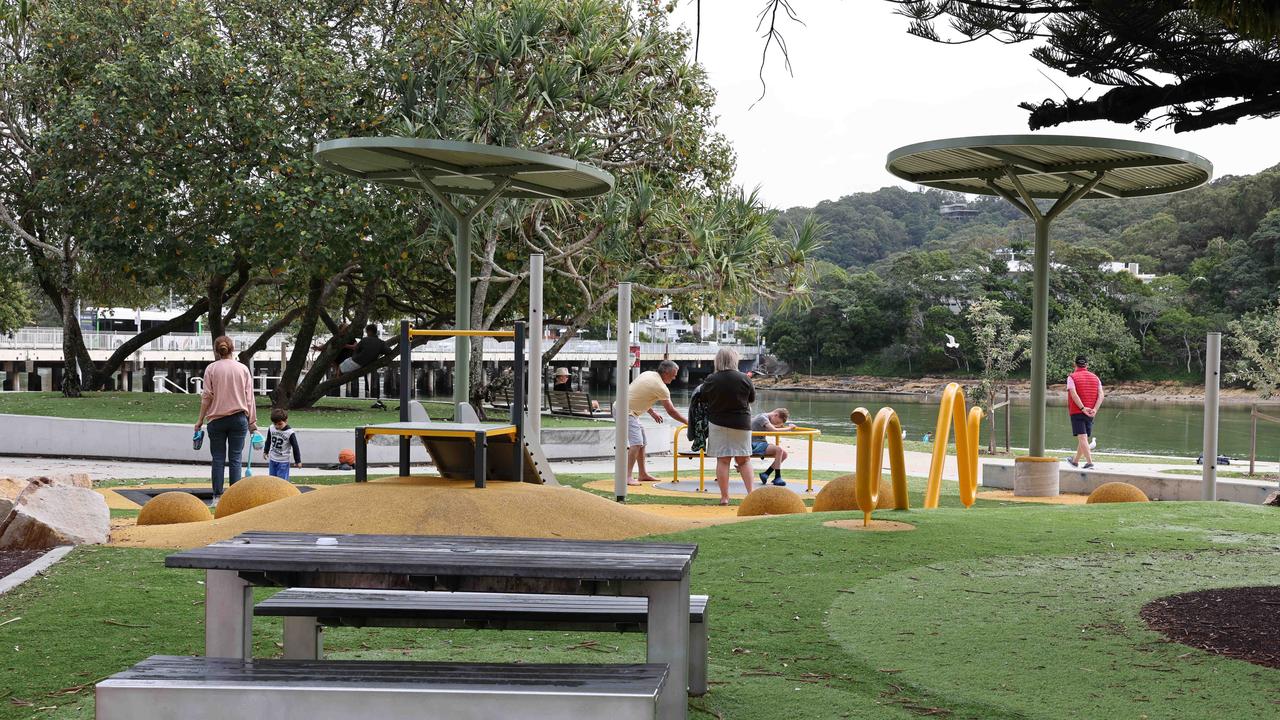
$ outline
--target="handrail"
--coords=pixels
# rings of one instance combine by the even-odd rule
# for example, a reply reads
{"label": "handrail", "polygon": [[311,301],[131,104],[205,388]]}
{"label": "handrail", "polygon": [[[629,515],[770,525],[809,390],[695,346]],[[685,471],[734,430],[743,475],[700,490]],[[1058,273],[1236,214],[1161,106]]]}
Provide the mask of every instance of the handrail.
{"label": "handrail", "polygon": [[188,391],[180,385],[167,377],[160,378],[164,385],[174,388],[178,392],[184,394],[188,394]]}
{"label": "handrail", "polygon": [[[774,445],[780,445],[782,437],[806,437],[808,441],[807,493],[813,491],[813,445],[814,439],[821,434],[821,430],[816,428],[794,426],[792,430],[782,431],[751,431],[752,437],[766,437],[773,436],[775,440]],[[688,427],[686,423],[675,428],[673,435],[673,483],[678,483],[679,460],[680,456],[679,445],[679,433]],[[705,492],[705,450],[699,451],[699,492]]]}

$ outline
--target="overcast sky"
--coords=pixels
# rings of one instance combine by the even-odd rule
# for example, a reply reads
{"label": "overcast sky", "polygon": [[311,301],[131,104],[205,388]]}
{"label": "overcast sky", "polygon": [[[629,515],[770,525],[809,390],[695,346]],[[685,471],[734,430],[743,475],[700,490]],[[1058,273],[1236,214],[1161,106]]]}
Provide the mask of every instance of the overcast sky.
{"label": "overcast sky", "polygon": [[[883,170],[887,153],[902,145],[955,136],[1027,132],[1027,112],[1017,107],[1018,102],[1063,97],[1053,81],[1076,97],[1090,85],[1052,72],[1029,57],[1030,44],[1008,45],[987,41],[960,46],[942,46],[907,34],[907,19],[893,14],[893,5],[882,0],[791,0],[805,25],[782,23],[795,77],[788,76],[777,48],[771,48],[765,75],[768,93],[752,108],[762,91],[757,72],[763,43],[755,24],[764,0],[703,0],[700,59],[718,93],[719,127],[737,151],[737,182],[749,188],[760,186],[767,203],[783,209],[895,184],[914,187]],[[1124,138],[1171,145],[1204,155],[1214,164],[1214,176],[1254,173],[1280,162],[1280,119],[1253,120],[1180,135],[1168,130],[1137,131],[1130,126],[1104,122],[1070,123],[1044,133]],[[681,0],[673,21],[694,28],[694,0]]]}

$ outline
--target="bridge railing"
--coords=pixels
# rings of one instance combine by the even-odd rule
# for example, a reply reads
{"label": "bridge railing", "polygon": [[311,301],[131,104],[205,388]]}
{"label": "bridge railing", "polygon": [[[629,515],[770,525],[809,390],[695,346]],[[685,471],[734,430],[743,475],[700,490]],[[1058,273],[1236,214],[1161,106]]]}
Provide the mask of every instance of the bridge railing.
{"label": "bridge railing", "polygon": [[[673,357],[699,356],[710,358],[720,346],[736,349],[744,359],[754,358],[758,349],[755,345],[718,345],[714,343],[683,343],[641,342],[641,356],[653,357],[669,353]],[[16,330],[11,336],[0,336],[0,348],[14,350],[49,349],[62,349],[63,329],[52,327],[28,327]],[[183,333],[169,333],[142,346],[141,351],[179,351],[212,352],[212,339],[209,334]],[[590,339],[574,339],[567,342],[560,352],[569,355],[594,355],[612,357],[616,352],[616,341]],[[82,331],[86,347],[90,351],[113,351],[134,337],[134,333]],[[451,354],[454,346],[453,340],[431,341],[415,348],[415,354]],[[293,345],[292,336],[282,334],[272,338],[257,357],[264,360],[266,353],[278,352],[283,344]],[[485,338],[485,352],[496,355],[509,354],[512,345]],[[251,332],[229,332],[237,347],[242,348],[257,340],[259,334]]]}

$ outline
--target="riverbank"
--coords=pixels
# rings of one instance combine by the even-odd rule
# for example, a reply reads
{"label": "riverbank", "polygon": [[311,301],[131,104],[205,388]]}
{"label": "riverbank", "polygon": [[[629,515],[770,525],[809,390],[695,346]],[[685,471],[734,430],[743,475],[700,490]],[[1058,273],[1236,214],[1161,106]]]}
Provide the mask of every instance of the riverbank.
{"label": "riverbank", "polygon": [[[779,377],[762,377],[753,379],[756,387],[769,390],[843,393],[848,392],[868,392],[919,396],[939,393],[949,382],[958,382],[968,390],[977,385],[977,378],[948,377],[898,378],[860,375],[848,376],[812,376],[800,374],[791,374]],[[1168,381],[1125,381],[1105,384],[1108,397],[1119,399],[1165,403],[1201,404],[1204,400],[1204,386]],[[1255,391],[1243,388],[1221,388],[1220,403],[1233,405],[1278,404],[1278,400],[1261,400]],[[1011,397],[1025,398],[1030,396],[1030,381],[1023,379],[1014,379],[1007,382]],[[1050,394],[1066,394],[1065,383],[1047,386]]]}

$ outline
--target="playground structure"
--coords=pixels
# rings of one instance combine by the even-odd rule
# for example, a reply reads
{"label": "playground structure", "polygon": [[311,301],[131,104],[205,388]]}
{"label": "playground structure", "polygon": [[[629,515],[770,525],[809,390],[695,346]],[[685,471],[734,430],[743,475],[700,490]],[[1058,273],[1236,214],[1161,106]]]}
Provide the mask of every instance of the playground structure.
{"label": "playground structure", "polygon": [[[813,492],[813,444],[816,438],[822,434],[817,428],[797,427],[788,431],[752,431],[752,437],[774,437],[774,445],[781,445],[781,437],[805,437],[808,441],[807,492]],[[699,483],[698,492],[705,492],[705,452],[701,450],[697,452],[679,452],[679,441],[680,433],[687,429],[687,425],[680,425],[675,430],[673,436],[673,482],[679,483],[679,461],[681,457],[691,458],[696,456],[699,460]]]}
{"label": "playground structure", "polygon": [[[541,484],[557,484],[536,437],[527,437],[525,431],[525,364],[524,359],[525,327],[523,322],[516,322],[513,330],[480,331],[474,330],[435,330],[414,328],[408,321],[402,321],[400,329],[400,422],[359,427],[355,429],[356,482],[367,482],[367,438],[376,435],[399,435],[399,476],[410,476],[410,443],[412,437],[419,437],[441,476],[450,479],[472,479],[477,488],[485,487],[488,480],[524,481]],[[411,363],[411,347],[413,337],[451,337],[461,333],[474,337],[492,337],[514,341],[514,371],[510,423],[461,422],[470,405],[456,405],[454,422],[435,422],[414,416],[415,404],[412,400]],[[540,366],[540,359],[530,359],[536,366]]]}
{"label": "playground structure", "polygon": [[[851,421],[857,428],[855,497],[858,508],[864,515],[864,526],[870,526],[871,516],[879,499],[879,483],[883,465],[883,448],[888,444],[895,509],[906,510],[910,508],[900,421],[892,408],[882,408],[872,421],[868,410],[859,406],[851,414]],[[949,383],[943,391],[934,436],[934,442],[924,501],[924,509],[937,509],[940,495],[941,480],[950,428],[955,427],[958,472],[961,502],[967,509],[975,502],[977,489],[979,434],[984,413],[980,407],[966,408],[964,392],[957,383]]]}

